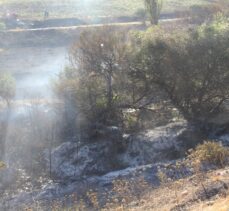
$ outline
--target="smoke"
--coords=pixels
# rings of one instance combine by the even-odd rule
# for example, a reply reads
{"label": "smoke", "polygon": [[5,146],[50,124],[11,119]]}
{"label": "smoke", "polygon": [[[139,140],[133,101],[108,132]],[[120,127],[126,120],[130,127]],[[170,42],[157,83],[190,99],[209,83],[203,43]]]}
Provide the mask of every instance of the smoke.
{"label": "smoke", "polygon": [[[7,166],[11,168],[18,168],[18,163],[29,166],[33,156],[39,154],[37,151],[32,151],[38,146],[44,144],[47,140],[48,130],[51,130],[52,125],[55,120],[52,104],[48,104],[46,100],[52,101],[54,97],[52,90],[51,81],[56,78],[59,72],[63,70],[67,62],[67,50],[64,48],[45,48],[34,48],[12,49],[7,53],[7,58],[6,62],[0,61],[3,67],[9,72],[14,73],[16,81],[16,95],[11,107],[9,108],[6,107],[0,110],[0,128],[2,132],[1,143],[3,159]],[[26,62],[22,62],[22,56]],[[28,161],[28,155],[30,158]]]}
{"label": "smoke", "polygon": [[[63,70],[66,63],[66,50],[62,48],[57,48],[59,49],[40,49],[44,54],[41,53],[42,57],[34,57],[35,62],[39,64],[35,66],[32,63],[29,69],[27,74],[17,74],[16,76],[17,88],[16,95],[16,99],[23,99],[29,97],[39,97],[44,98],[51,97],[52,93],[52,89],[50,85],[51,81],[51,79],[55,79],[59,72]],[[39,60],[40,58],[40,61],[36,61]]]}

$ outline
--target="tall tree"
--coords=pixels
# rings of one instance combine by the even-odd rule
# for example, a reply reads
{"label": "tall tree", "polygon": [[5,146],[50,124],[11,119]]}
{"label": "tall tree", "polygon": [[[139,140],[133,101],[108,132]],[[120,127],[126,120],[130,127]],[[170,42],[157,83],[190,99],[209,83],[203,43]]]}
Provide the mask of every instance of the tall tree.
{"label": "tall tree", "polygon": [[144,0],[146,9],[148,12],[150,17],[150,21],[152,25],[157,25],[159,21],[160,16],[163,4],[163,1],[161,0]]}
{"label": "tall tree", "polygon": [[126,33],[119,30],[115,30],[110,27],[100,27],[82,32],[80,38],[73,45],[70,51],[70,59],[72,67],[66,69],[60,78],[59,83],[57,86],[57,92],[64,101],[73,106],[77,112],[77,116],[79,113],[91,122],[96,119],[97,123],[115,124],[119,114],[117,111],[121,100],[120,91],[122,85],[125,77],[125,68],[123,64],[126,60],[126,55],[127,47],[125,42],[126,40]]}
{"label": "tall tree", "polygon": [[85,32],[81,34],[80,41],[72,47],[71,56],[72,60],[81,73],[81,76],[84,76],[88,78],[97,76],[102,78],[105,83],[106,89],[105,87],[106,95],[105,94],[107,108],[111,107],[113,103],[114,96],[113,81],[115,77],[119,74],[121,66],[120,63],[124,60],[125,54],[125,46],[122,41],[125,37],[124,38],[124,33],[114,31],[111,27],[106,27],[101,29],[97,29],[93,31]]}

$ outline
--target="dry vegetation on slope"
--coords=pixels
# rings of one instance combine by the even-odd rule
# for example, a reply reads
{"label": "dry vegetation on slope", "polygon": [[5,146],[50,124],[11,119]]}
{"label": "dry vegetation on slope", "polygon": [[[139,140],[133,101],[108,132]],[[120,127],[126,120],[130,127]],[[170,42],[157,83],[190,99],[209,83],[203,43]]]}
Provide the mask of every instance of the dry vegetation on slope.
{"label": "dry vegetation on slope", "polygon": [[[157,188],[151,188],[144,180],[140,179],[136,181],[130,180],[121,180],[114,182],[115,185],[112,191],[115,192],[114,197],[111,198],[106,205],[101,208],[99,204],[99,197],[98,193],[91,190],[87,192],[87,201],[90,205],[89,207],[82,199],[78,200],[77,195],[73,194],[71,196],[67,196],[63,199],[54,200],[52,204],[48,206],[39,202],[30,206],[26,206],[26,210],[47,210],[51,208],[56,211],[67,210],[81,210],[90,211],[94,210],[113,211],[188,211],[227,211],[229,207],[228,187],[229,185],[229,168],[224,169],[211,171],[208,173],[204,174],[204,178],[200,178],[199,174],[183,179],[181,179],[175,182],[169,182]],[[136,186],[136,182],[142,193],[138,195],[133,191]],[[108,193],[104,192],[104,195],[108,196],[113,192]],[[70,207],[67,205],[70,201]]]}
{"label": "dry vegetation on slope", "polygon": [[[222,164],[216,165],[214,170],[205,171],[197,170],[197,164],[204,163],[209,165],[219,161],[228,160],[228,148],[223,147],[219,144],[212,142],[206,142],[195,149],[187,159],[175,165],[168,165],[165,170],[159,169],[157,175],[161,182],[161,185],[153,185],[142,176],[123,178],[117,179],[112,182],[112,188],[94,189],[92,187],[84,190],[81,194],[74,193],[63,198],[55,200],[50,204],[48,205],[44,202],[38,202],[30,206],[26,206],[26,210],[48,210],[51,208],[56,211],[65,210],[79,210],[91,211],[98,210],[109,211],[142,211],[146,210],[153,211],[198,211],[202,210],[211,211],[216,210],[227,211],[229,207],[228,201],[229,189],[229,167],[227,166],[221,169],[217,169],[217,166]],[[190,161],[193,168],[193,174],[187,177],[181,177],[181,179],[176,179],[177,173],[178,170],[183,175],[182,165]]]}

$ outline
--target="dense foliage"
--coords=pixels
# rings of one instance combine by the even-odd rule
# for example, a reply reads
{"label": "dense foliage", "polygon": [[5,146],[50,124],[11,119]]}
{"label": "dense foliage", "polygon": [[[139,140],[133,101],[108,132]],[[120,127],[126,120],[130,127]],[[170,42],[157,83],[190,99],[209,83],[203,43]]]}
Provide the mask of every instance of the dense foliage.
{"label": "dense foliage", "polygon": [[161,30],[151,29],[144,33],[137,34],[139,44],[135,47],[132,71],[137,79],[141,78],[149,90],[152,85],[156,85],[167,94],[168,97],[179,110],[187,120],[204,123],[222,111],[224,102],[229,98],[229,74],[228,70],[229,62],[229,52],[228,54],[229,38],[228,24],[220,15],[214,22],[209,25],[203,25],[196,30],[190,32],[167,34]]}
{"label": "dense foliage", "polygon": [[114,31],[109,28],[105,28],[82,33],[80,41],[73,45],[70,55],[72,66],[68,68],[60,75],[60,79],[57,83],[56,89],[60,96],[76,107],[76,110],[92,123],[123,126],[124,116],[123,113],[124,109],[142,109],[152,104],[158,98],[169,100],[181,113],[188,121],[196,123],[200,126],[208,123],[210,119],[216,116],[224,110],[224,103],[229,99],[229,73],[228,69],[229,65],[229,38],[228,21],[221,15],[217,15],[212,23],[204,24],[190,31],[174,32],[169,33],[158,27],[149,28],[146,32],[131,32],[127,37],[125,33],[118,31]]}

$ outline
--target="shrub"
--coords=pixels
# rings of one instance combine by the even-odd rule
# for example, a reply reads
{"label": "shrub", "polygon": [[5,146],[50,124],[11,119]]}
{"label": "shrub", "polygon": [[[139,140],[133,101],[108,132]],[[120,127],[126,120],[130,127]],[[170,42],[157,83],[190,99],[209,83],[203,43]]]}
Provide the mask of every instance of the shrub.
{"label": "shrub", "polygon": [[190,150],[190,155],[189,153],[188,158],[195,167],[195,165],[210,164],[215,165],[220,167],[224,167],[228,162],[229,156],[229,149],[216,142],[210,141],[205,141],[204,143],[197,146],[195,150]]}
{"label": "shrub", "polygon": [[71,67],[66,69],[60,76],[58,81],[55,86],[55,90],[65,103],[71,106],[72,110],[81,115],[86,123],[94,125],[101,124],[109,126],[120,126],[122,121],[122,114],[120,111],[120,105],[124,97],[123,85],[126,85],[124,67],[126,52],[125,33],[118,30],[116,31],[109,27],[103,27],[101,28],[85,31],[80,35],[80,40],[73,44],[70,51],[70,55]]}
{"label": "shrub", "polygon": [[[210,121],[209,120],[217,116],[224,109],[223,104],[229,97],[228,93],[229,87],[228,81],[229,75],[228,69],[229,61],[228,47],[229,43],[229,32],[228,23],[221,17],[217,16],[215,20],[210,24],[205,24],[189,33],[185,31],[178,33],[171,33],[169,34],[162,30],[154,28],[150,29],[146,32],[135,35],[136,39],[132,52],[133,52],[131,70],[131,74],[137,82],[135,90],[140,90],[142,96],[146,89],[145,95],[147,98],[159,95],[159,91],[155,92],[155,85],[159,90],[163,90],[172,103],[181,113],[187,120],[199,126],[205,127]],[[148,94],[151,90],[151,96]]]}
{"label": "shrub", "polygon": [[217,4],[211,4],[213,5],[207,4],[209,5],[195,5],[190,8],[190,15],[193,22],[200,24],[204,22],[204,21],[208,21],[212,19],[217,13],[219,13],[223,12],[223,10],[221,6]]}
{"label": "shrub", "polygon": [[0,77],[0,97],[7,102],[8,106],[10,105],[10,102],[15,95],[16,88],[15,79],[9,74],[1,74]]}

